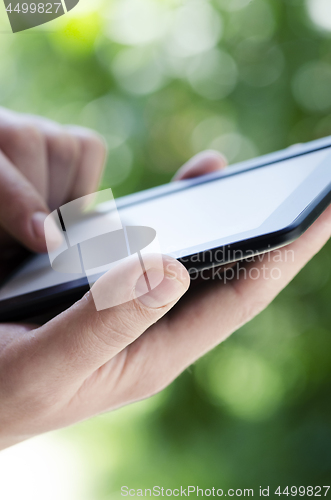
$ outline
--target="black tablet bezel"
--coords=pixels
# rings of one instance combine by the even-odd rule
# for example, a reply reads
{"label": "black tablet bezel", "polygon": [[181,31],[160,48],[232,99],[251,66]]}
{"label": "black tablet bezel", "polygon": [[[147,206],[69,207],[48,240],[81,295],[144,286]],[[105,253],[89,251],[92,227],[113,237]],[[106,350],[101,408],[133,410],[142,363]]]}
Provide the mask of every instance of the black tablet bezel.
{"label": "black tablet bezel", "polygon": [[[331,202],[331,182],[312,201],[299,216],[284,228],[258,236],[241,239],[233,243],[218,245],[202,252],[190,252],[188,248],[187,256],[178,258],[186,268],[194,272],[198,272],[216,265],[225,264],[238,259],[238,254],[244,258],[255,253],[262,253],[285,245],[298,238],[317,218],[327,207]],[[267,155],[235,165],[229,169],[192,179],[177,182],[124,197],[115,201],[118,209],[179,191],[185,190],[201,184],[211,182],[218,179],[236,175],[242,172],[255,169],[331,147],[331,137],[309,143],[294,149],[288,149]],[[75,280],[0,301],[0,321],[16,321],[34,316],[42,310],[78,300],[89,288],[87,277]],[[287,202],[291,202],[292,194]],[[223,251],[224,257],[220,258]]]}

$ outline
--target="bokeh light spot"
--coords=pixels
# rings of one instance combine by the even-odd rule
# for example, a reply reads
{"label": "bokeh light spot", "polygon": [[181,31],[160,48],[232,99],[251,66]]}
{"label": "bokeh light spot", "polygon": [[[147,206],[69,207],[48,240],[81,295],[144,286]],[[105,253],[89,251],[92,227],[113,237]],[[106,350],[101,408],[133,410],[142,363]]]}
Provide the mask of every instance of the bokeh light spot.
{"label": "bokeh light spot", "polygon": [[274,83],[280,76],[284,67],[284,58],[280,48],[278,46],[267,43],[261,43],[260,39],[251,38],[241,42],[236,50],[237,60],[240,70],[240,75],[241,79],[250,85],[256,87],[263,87]]}
{"label": "bokeh light spot", "polygon": [[189,0],[181,7],[176,10],[173,15],[172,26],[168,43],[170,50],[177,56],[185,57],[201,53],[211,49],[215,46],[221,37],[223,23],[220,15],[207,1],[193,0]]}
{"label": "bokeh light spot", "polygon": [[257,149],[250,139],[237,132],[233,132],[216,137],[210,144],[209,148],[223,152],[230,163],[243,161],[254,157],[258,155]]}
{"label": "bokeh light spot", "polygon": [[331,30],[331,4],[330,0],[307,0],[307,9],[310,16],[313,22],[319,27],[325,30]]}
{"label": "bokeh light spot", "polygon": [[198,152],[210,148],[212,141],[223,134],[235,132],[236,126],[233,120],[229,118],[222,116],[215,115],[207,118],[200,122],[195,128],[192,133],[191,141],[194,152]]}
{"label": "bokeh light spot", "polygon": [[331,65],[327,63],[319,61],[315,61],[306,64],[300,68],[294,78],[292,87],[294,96],[298,103],[304,108],[310,111],[323,112],[327,111],[331,109]]}
{"label": "bokeh light spot", "polygon": [[213,49],[213,50],[195,57],[188,66],[187,71],[188,80],[195,91],[202,96],[208,99],[222,99],[229,95],[234,89],[237,82],[237,70],[235,62],[230,55],[221,50]]}
{"label": "bokeh light spot", "polygon": [[237,38],[244,39],[251,37],[257,37],[261,40],[270,40],[272,37],[276,28],[275,16],[269,2],[262,0],[255,0],[248,3],[245,7],[238,11],[231,14],[231,21],[228,27],[228,33],[229,35]]}
{"label": "bokeh light spot", "polygon": [[117,147],[123,143],[130,135],[134,125],[134,119],[132,111],[126,102],[115,96],[105,96],[95,100],[86,105],[81,114],[80,121],[81,125],[93,128],[104,136],[110,149]]}
{"label": "bokeh light spot", "polygon": [[160,88],[166,83],[166,79],[161,67],[153,51],[148,51],[138,48],[131,48],[129,49],[122,49],[113,61],[112,67],[113,73],[120,86],[128,92],[132,94],[144,95],[154,92]]}
{"label": "bokeh light spot", "polygon": [[269,417],[279,406],[282,400],[284,391],[281,379],[277,371],[272,368],[271,364],[267,362],[256,353],[242,347],[234,347],[233,345],[231,349],[227,349],[222,358],[217,358],[210,365],[208,376],[209,378],[209,390],[212,397],[221,404],[226,406],[230,412],[239,417],[249,420],[259,420]]}
{"label": "bokeh light spot", "polygon": [[120,44],[129,45],[137,45],[149,43],[159,38],[165,31],[167,24],[168,17],[167,12],[162,3],[152,0],[119,0],[111,10],[108,16],[110,20],[107,32],[109,37]]}

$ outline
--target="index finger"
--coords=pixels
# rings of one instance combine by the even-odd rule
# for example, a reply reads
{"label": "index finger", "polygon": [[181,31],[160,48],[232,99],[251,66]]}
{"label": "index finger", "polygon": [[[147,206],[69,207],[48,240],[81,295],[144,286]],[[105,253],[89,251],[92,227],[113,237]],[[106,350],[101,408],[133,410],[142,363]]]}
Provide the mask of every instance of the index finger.
{"label": "index finger", "polygon": [[72,188],[69,197],[71,199],[76,199],[85,195],[91,194],[97,190],[104,169],[107,151],[106,144],[102,136],[88,129],[82,127],[70,125],[64,128],[80,142],[80,152],[77,171],[72,183]]}
{"label": "index finger", "polygon": [[[65,199],[62,199],[61,203],[52,203],[56,206],[94,192],[97,190],[104,169],[107,150],[105,140],[96,132],[87,128],[74,125],[69,125],[63,126],[46,118],[34,115],[22,115],[22,119],[29,123],[33,123],[45,136],[47,147],[51,156],[55,157],[55,164],[56,175],[63,184],[62,194],[65,193]],[[61,163],[61,156],[66,158],[67,162],[72,168],[68,169],[68,165],[64,165],[64,171],[61,176],[59,173],[59,163]],[[61,155],[61,149],[65,150]],[[59,155],[60,159],[56,158]]]}

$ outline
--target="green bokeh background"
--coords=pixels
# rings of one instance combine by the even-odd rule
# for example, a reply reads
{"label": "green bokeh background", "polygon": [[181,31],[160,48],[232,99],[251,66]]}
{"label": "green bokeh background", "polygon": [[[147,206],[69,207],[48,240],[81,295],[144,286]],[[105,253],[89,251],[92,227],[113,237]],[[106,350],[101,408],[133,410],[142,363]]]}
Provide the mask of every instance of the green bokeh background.
{"label": "green bokeh background", "polygon": [[[178,167],[199,151],[210,147],[225,152],[231,163],[331,134],[331,4],[326,0],[201,0],[124,0],[97,2],[81,0],[79,6],[68,15],[41,28],[20,34],[11,35],[4,7],[0,5],[0,104],[18,111],[40,114],[63,123],[76,123],[95,128],[107,138],[109,157],[102,185],[113,189],[116,196],[168,182]],[[61,438],[74,443],[89,464],[89,500],[119,499],[118,489],[124,484],[134,488],[146,488],[158,485],[170,488],[192,484],[202,487],[245,488],[331,484],[331,339],[330,332],[331,316],[330,245],[327,245],[264,312],[180,376],[169,388],[151,399],[60,432]]]}

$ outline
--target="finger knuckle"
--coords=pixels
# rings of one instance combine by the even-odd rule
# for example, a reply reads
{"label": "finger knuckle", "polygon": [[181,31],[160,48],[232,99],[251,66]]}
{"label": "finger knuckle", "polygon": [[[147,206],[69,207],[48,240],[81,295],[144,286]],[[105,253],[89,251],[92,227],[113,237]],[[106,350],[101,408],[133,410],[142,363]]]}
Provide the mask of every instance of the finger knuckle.
{"label": "finger knuckle", "polygon": [[111,315],[109,310],[99,311],[90,329],[93,341],[93,345],[102,349],[105,347],[118,349],[130,344],[143,332],[146,326],[151,323],[149,314],[143,309],[133,300],[130,304],[130,309],[116,311],[116,305],[112,310]]}
{"label": "finger knuckle", "polygon": [[0,124],[0,136],[3,140],[7,148],[14,148],[17,150],[34,150],[40,147],[43,143],[43,138],[41,132],[37,128],[32,125],[10,125]]}
{"label": "finger knuckle", "polygon": [[114,347],[116,348],[131,343],[135,337],[134,333],[136,329],[136,322],[129,316],[117,318],[114,315],[110,316],[109,313],[103,314],[101,313],[92,330],[94,337],[98,339],[98,341],[110,347]]}
{"label": "finger knuckle", "polygon": [[62,132],[52,136],[49,141],[51,150],[56,157],[58,162],[64,165],[70,165],[74,164],[77,160],[79,152],[79,148],[78,141],[74,137],[66,133]]}
{"label": "finger knuckle", "polygon": [[29,144],[34,143],[32,144],[40,143],[42,140],[42,133],[35,126],[25,124],[27,125],[20,126],[18,130],[17,136],[19,140],[24,141],[24,142]]}

